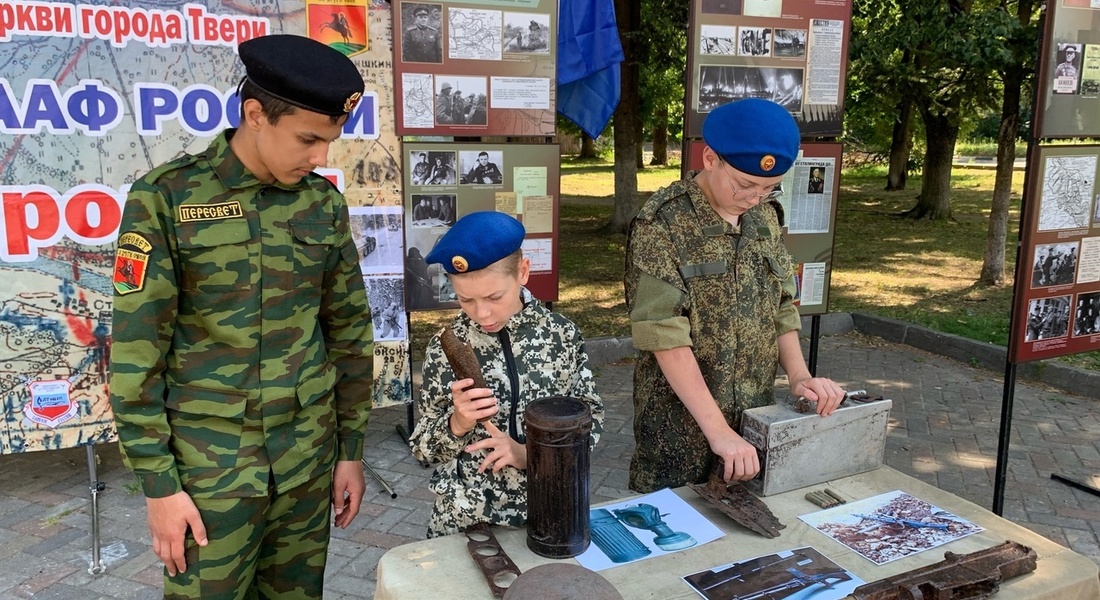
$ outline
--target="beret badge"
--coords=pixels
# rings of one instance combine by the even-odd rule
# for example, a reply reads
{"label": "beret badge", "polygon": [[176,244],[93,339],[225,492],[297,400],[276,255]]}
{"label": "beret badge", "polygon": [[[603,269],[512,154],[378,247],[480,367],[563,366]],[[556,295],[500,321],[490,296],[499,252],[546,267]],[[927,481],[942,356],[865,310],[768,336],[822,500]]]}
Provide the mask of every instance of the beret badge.
{"label": "beret badge", "polygon": [[362,94],[359,92],[355,92],[348,97],[345,101],[343,109],[345,113],[350,113],[356,106],[361,98]]}
{"label": "beret badge", "polygon": [[468,263],[466,259],[460,256],[454,256],[451,261],[452,265],[456,272],[462,273],[467,271],[469,267]]}
{"label": "beret badge", "polygon": [[763,171],[771,171],[775,167],[776,161],[775,157],[769,154],[762,157],[760,161],[760,166]]}

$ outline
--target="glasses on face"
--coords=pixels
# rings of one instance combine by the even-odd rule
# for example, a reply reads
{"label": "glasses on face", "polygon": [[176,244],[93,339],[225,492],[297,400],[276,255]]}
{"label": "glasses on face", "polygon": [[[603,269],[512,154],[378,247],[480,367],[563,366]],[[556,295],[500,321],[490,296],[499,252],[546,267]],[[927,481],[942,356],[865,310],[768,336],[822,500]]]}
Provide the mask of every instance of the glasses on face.
{"label": "glasses on face", "polygon": [[[761,192],[753,190],[749,188],[739,188],[733,181],[724,167],[720,168],[726,177],[734,196],[741,194],[747,194],[751,197],[757,198],[763,201],[768,201],[776,199],[783,195],[781,184],[777,184],[768,191]],[[721,165],[729,165],[723,159]]]}

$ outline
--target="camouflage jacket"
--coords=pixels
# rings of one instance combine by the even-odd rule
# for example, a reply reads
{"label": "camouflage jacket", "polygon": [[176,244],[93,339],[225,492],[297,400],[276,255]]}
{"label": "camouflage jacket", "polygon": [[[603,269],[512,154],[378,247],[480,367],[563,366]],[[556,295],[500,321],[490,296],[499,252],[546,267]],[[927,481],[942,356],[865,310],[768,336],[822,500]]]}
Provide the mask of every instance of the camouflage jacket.
{"label": "camouflage jacket", "polygon": [[631,463],[630,489],[644,492],[700,481],[708,475],[711,453],[705,437],[660,370],[653,351],[691,346],[706,384],[732,428],[737,429],[743,409],[774,403],[773,390],[778,361],[777,336],[799,327],[799,315],[793,303],[792,260],[781,239],[781,230],[776,210],[766,202],[744,213],[737,228],[721,218],[711,207],[699,186],[687,179],[659,190],[647,201],[633,221],[627,245],[625,283],[627,305],[632,323],[633,344],[640,352],[634,372],[635,436],[639,442]]}
{"label": "camouflage jacket", "polygon": [[[593,417],[592,444],[597,441],[602,431],[603,405],[596,391],[582,337],[574,324],[564,317],[546,309],[526,289],[522,289],[525,307],[510,320],[505,330],[498,334],[488,334],[461,312],[451,325],[457,337],[473,345],[487,385],[498,399],[500,411],[491,419],[495,426],[518,441],[523,442],[523,417],[526,406],[535,399],[554,395],[580,398],[590,405]],[[468,526],[482,522],[498,525],[521,526],[526,523],[526,473],[509,466],[497,473],[476,471],[488,451],[464,452],[466,446],[489,435],[480,424],[463,437],[456,437],[450,429],[449,420],[454,408],[449,387],[455,377],[443,353],[438,334],[429,341],[423,366],[423,386],[418,403],[420,418],[410,440],[413,452],[419,459],[441,464],[432,476],[430,488],[438,495],[429,526],[429,537],[455,533]]]}
{"label": "camouflage jacket", "polygon": [[219,135],[203,153],[181,157],[154,170],[132,184],[125,206],[117,249],[111,363],[110,398],[123,455],[141,481],[146,497],[162,497],[184,490],[198,498],[263,496],[269,493],[269,477],[281,493],[332,468],[335,460],[360,460],[371,397],[373,358],[370,313],[343,197],[324,179],[311,173],[295,186],[265,185],[243,166],[228,146],[233,129]]}

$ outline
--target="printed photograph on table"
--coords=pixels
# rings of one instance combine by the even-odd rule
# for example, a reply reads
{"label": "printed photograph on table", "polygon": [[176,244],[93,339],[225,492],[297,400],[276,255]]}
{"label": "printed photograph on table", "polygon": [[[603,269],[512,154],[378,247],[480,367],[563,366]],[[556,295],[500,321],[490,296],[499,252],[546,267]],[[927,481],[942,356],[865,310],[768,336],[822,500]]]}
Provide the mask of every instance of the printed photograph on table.
{"label": "printed photograph on table", "polygon": [[401,272],[404,253],[402,224],[404,217],[402,206],[380,206],[378,207],[349,207],[350,224],[353,238],[360,257],[360,267],[364,274],[396,274]]}
{"label": "printed photograph on table", "polygon": [[865,582],[857,576],[836,564],[812,547],[801,547],[723,565],[682,577],[701,596],[709,600],[741,600],[751,598],[771,600],[840,600]]}
{"label": "printed photograph on table", "polygon": [[631,500],[591,509],[589,515],[591,546],[576,558],[581,565],[591,570],[598,571],[656,556],[660,556],[704,544],[724,536],[723,532],[672,491],[666,488]]}
{"label": "printed photograph on table", "polygon": [[880,565],[924,551],[981,531],[982,527],[902,491],[894,491],[799,517],[802,521],[874,563]]}

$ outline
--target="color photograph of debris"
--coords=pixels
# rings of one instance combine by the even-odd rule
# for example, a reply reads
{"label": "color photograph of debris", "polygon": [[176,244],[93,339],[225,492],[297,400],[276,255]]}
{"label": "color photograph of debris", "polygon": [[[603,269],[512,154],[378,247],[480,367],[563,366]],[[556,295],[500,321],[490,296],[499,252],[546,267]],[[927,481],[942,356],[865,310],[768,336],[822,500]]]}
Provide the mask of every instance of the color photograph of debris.
{"label": "color photograph of debris", "polygon": [[844,598],[863,583],[861,579],[833,562],[812,547],[801,547],[720,566],[688,575],[683,578],[695,591],[708,600],[810,600],[838,600]]}
{"label": "color photograph of debris", "polygon": [[983,530],[982,527],[902,491],[894,491],[833,508],[801,516],[802,521],[876,564],[883,564],[930,549]]}

